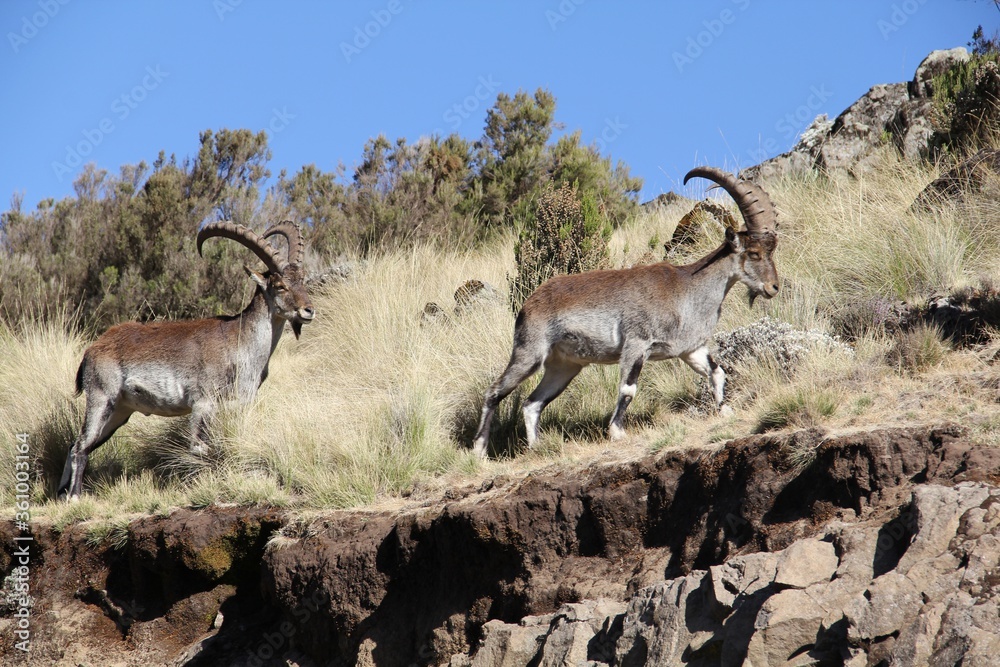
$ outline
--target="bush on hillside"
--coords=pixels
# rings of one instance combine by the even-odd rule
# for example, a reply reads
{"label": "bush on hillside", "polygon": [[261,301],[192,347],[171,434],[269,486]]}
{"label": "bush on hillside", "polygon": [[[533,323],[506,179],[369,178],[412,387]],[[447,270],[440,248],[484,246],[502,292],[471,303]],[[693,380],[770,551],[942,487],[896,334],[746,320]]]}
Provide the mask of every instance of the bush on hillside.
{"label": "bush on hillside", "polygon": [[515,313],[536,288],[554,275],[576,273],[607,267],[609,263],[608,243],[612,230],[608,219],[599,208],[592,193],[579,194],[577,186],[563,183],[559,188],[549,185],[543,192],[539,200],[532,224],[521,235],[515,248],[516,274],[510,278],[511,301]]}
{"label": "bush on hillside", "polygon": [[991,38],[985,38],[981,25],[973,34],[972,55],[969,60],[955,65],[933,79],[933,98],[940,128],[936,140],[939,145],[959,150],[971,151],[987,144],[1000,126],[1000,39],[996,34]]}
{"label": "bush on hillside", "polygon": [[93,332],[123,320],[194,317],[237,312],[249,295],[249,284],[240,268],[243,261],[255,261],[246,251],[230,243],[209,243],[204,259],[195,252],[195,235],[202,222],[225,218],[258,230],[289,217],[303,225],[312,262],[346,253],[368,254],[421,243],[466,247],[486,239],[497,230],[521,229],[532,223],[541,194],[553,184],[577,182],[578,193],[617,225],[635,213],[641,180],[630,176],[627,167],[582,144],[578,132],[548,144],[554,127],[555,98],[542,88],[533,94],[500,95],[488,113],[483,138],[474,143],[457,136],[422,138],[415,143],[378,136],[365,143],[361,161],[348,181],[343,165],[327,173],[310,164],[291,176],[282,171],[275,185],[263,192],[271,154],[265,133],[240,130],[202,133],[197,157],[183,162],[162,155],[152,164],[125,165],[117,176],[89,165],[74,184],[75,195],[57,202],[46,200],[28,212],[17,195],[0,219],[0,318],[11,324],[74,313],[82,327]]}

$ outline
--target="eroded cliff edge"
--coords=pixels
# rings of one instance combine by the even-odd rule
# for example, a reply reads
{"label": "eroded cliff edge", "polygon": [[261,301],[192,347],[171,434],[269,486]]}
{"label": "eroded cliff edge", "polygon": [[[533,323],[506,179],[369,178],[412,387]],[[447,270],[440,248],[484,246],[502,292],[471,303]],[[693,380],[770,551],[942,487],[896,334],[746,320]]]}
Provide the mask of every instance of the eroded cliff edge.
{"label": "eroded cliff edge", "polygon": [[[32,556],[33,642],[28,657],[11,646],[10,617],[1,617],[3,664],[129,665],[550,664],[777,664],[986,664],[1000,649],[1000,451],[973,443],[958,425],[935,425],[828,435],[815,430],[742,438],[709,450],[676,450],[634,461],[555,469],[518,480],[495,480],[477,488],[456,489],[442,499],[389,511],[337,511],[307,520],[272,509],[215,507],[132,521],[116,543],[96,542],[83,524],[58,531],[39,527]],[[3,526],[3,568],[9,571],[13,526]]]}

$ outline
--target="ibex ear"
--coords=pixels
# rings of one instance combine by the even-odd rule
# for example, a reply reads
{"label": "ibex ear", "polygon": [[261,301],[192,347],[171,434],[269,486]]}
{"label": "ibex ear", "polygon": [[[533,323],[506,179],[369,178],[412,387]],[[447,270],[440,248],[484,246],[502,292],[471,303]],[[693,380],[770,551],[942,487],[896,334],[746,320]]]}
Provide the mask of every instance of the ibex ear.
{"label": "ibex ear", "polygon": [[742,252],[744,244],[743,243],[743,239],[738,232],[729,227],[727,227],[725,231],[725,238],[731,249],[736,253]]}
{"label": "ibex ear", "polygon": [[244,264],[244,269],[248,276],[252,278],[262,289],[267,289],[267,279],[261,274],[255,271],[248,266]]}

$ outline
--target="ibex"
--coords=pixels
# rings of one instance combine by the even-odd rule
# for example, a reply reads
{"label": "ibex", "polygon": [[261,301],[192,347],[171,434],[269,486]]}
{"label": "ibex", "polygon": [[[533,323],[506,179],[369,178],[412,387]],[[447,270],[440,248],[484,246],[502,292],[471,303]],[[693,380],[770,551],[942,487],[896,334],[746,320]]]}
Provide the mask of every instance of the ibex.
{"label": "ibex", "polygon": [[[216,236],[231,239],[252,250],[269,269],[262,274],[244,266],[247,273],[258,285],[249,305],[238,315],[195,320],[143,323],[129,322],[111,327],[86,350],[76,376],[76,394],[86,390],[86,412],[81,432],[69,451],[59,488],[59,495],[68,494],[70,499],[78,499],[89,454],[103,443],[137,411],[146,415],[175,416],[190,414],[191,452],[204,454],[207,424],[218,399],[235,397],[244,403],[252,400],[268,373],[268,361],[282,334],[287,320],[298,338],[303,324],[312,320],[315,314],[303,282],[304,243],[298,226],[288,221],[273,226],[261,236],[242,226],[228,222],[210,223],[201,229],[196,239],[199,255],[205,240]],[[282,262],[268,238],[274,235],[284,236],[288,246],[287,260]]]}
{"label": "ibex", "polygon": [[556,276],[544,283],[526,300],[516,319],[512,355],[504,372],[487,390],[474,446],[477,456],[486,456],[491,423],[497,404],[537,370],[544,369],[543,378],[522,407],[529,448],[537,441],[540,412],[589,364],[620,364],[619,398],[610,420],[609,437],[614,440],[624,436],[623,417],[635,394],[637,381],[645,362],[679,357],[696,372],[709,378],[717,408],[723,410],[725,373],[709,352],[708,343],[720,318],[721,306],[729,290],[739,281],[749,287],[751,305],[758,294],[771,299],[779,290],[778,277],[772,256],[777,240],[776,211],[762,188],[714,168],[701,167],[689,171],[683,183],[696,176],[712,180],[726,190],[737,203],[746,225],[742,230],[727,229],[723,244],[693,264],[678,266],[665,262],[623,269]]}

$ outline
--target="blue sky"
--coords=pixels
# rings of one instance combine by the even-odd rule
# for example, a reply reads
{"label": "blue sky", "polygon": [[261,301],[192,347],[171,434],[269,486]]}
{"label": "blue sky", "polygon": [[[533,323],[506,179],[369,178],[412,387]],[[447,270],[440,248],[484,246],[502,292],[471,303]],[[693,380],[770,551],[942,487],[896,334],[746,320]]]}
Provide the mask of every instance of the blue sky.
{"label": "blue sky", "polygon": [[585,143],[595,142],[645,180],[642,200],[675,188],[689,168],[705,163],[736,170],[786,150],[818,112],[835,116],[875,84],[908,80],[923,57],[933,49],[964,46],[979,23],[991,34],[1000,24],[1000,12],[990,0],[714,0],[698,2],[600,2],[596,0],[544,0],[536,2],[436,2],[405,0],[339,3],[248,0],[187,0],[171,2],[89,2],[85,0],[4,0],[0,5],[0,69],[5,91],[0,130],[0,197],[20,191],[29,210],[41,199],[71,195],[73,180],[87,161],[115,173],[122,164],[154,160],[161,150],[181,158],[196,155],[199,131],[224,128],[269,131],[272,174],[314,163],[325,171],[358,163],[365,140],[384,132],[390,139],[455,132],[476,140],[497,93],[548,88],[557,98],[556,118],[567,132],[580,129]]}

